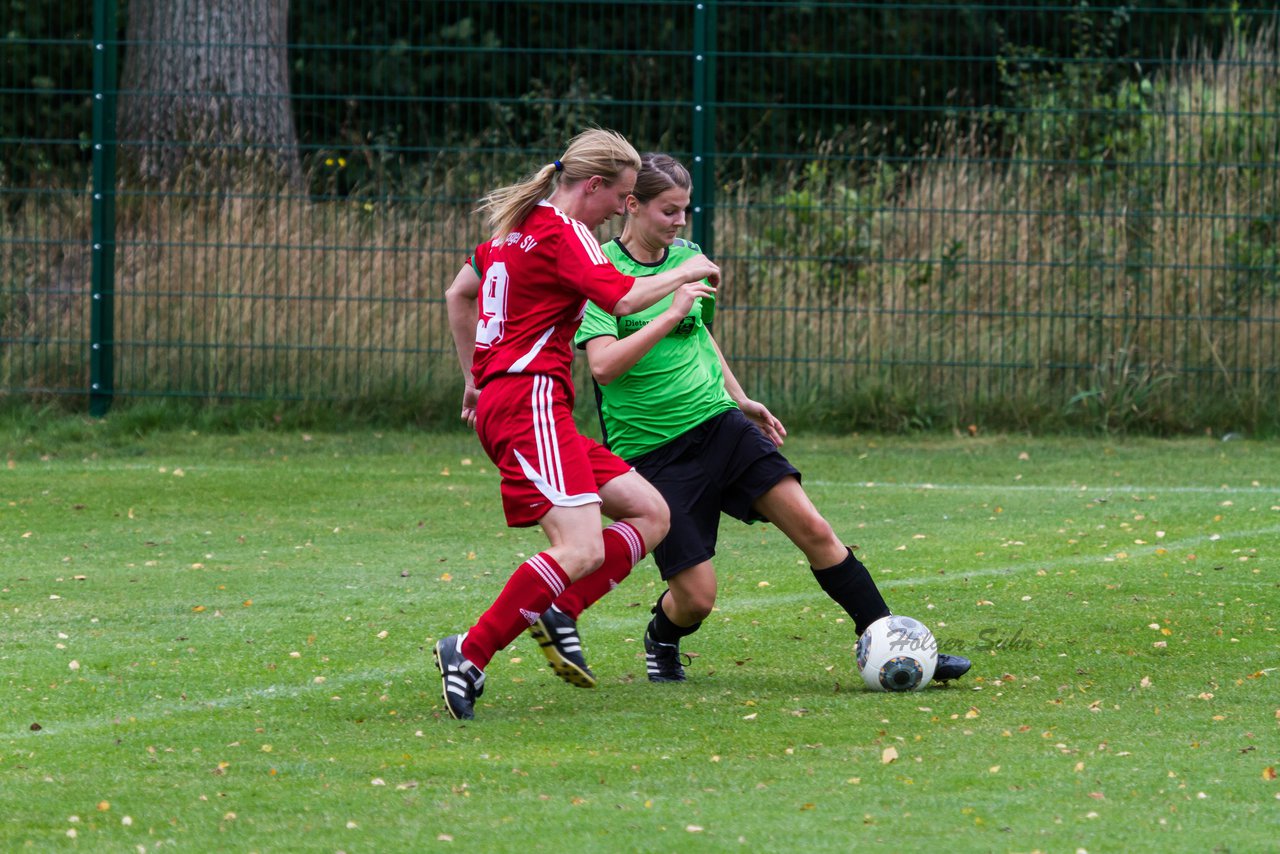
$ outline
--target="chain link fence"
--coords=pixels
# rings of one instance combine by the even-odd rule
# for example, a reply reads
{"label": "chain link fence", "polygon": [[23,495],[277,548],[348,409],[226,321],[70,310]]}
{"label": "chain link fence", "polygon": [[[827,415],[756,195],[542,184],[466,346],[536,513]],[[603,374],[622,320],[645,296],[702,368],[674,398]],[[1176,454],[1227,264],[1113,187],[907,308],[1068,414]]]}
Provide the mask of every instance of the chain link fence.
{"label": "chain link fence", "polygon": [[817,2],[386,2],[378,15],[345,0],[95,1],[79,5],[32,0],[7,6],[0,106],[0,395],[15,401],[56,400],[100,414],[126,398],[307,401],[452,414],[461,385],[441,295],[484,231],[473,210],[479,196],[555,157],[572,134],[591,124],[622,130],[642,150],[666,150],[690,165],[696,183],[690,233],[727,271],[715,333],[747,391],[783,413],[848,427],[967,426],[1271,432],[1280,421],[1280,112],[1280,54],[1275,11],[1262,3],[1203,10],[1178,3],[1141,6]]}

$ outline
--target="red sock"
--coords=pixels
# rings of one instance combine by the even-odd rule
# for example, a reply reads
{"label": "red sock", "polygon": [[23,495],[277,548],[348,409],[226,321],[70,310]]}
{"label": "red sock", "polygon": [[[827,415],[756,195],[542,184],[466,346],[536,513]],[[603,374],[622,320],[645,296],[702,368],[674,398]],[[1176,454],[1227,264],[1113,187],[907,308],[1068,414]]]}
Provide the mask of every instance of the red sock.
{"label": "red sock", "polygon": [[605,557],[603,564],[595,571],[574,583],[554,601],[555,606],[576,621],[582,612],[620,584],[630,573],[632,569],[645,555],[646,551],[642,536],[632,525],[626,522],[615,522],[603,530]]}
{"label": "red sock", "polygon": [[555,560],[545,553],[540,553],[520,565],[512,575],[495,601],[468,632],[462,644],[462,654],[473,664],[483,670],[495,654],[507,646],[533,623],[568,586],[569,578]]}

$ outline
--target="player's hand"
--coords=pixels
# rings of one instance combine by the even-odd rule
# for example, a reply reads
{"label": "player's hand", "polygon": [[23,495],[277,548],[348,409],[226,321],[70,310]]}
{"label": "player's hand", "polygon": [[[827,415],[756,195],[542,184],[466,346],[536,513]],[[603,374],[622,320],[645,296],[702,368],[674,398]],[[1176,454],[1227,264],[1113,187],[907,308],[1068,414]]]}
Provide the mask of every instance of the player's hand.
{"label": "player's hand", "polygon": [[474,429],[476,420],[476,409],[480,392],[473,386],[468,383],[464,390],[463,400],[461,412],[461,419]]}
{"label": "player's hand", "polygon": [[700,280],[684,284],[674,292],[672,303],[669,310],[673,311],[677,317],[683,318],[689,314],[696,299],[700,297],[713,295],[714,291]]}
{"label": "player's hand", "polygon": [[775,445],[781,446],[787,433],[783,424],[762,404],[753,400],[747,399],[740,402],[740,409],[752,422],[756,424]]}
{"label": "player's hand", "polygon": [[704,279],[713,287],[720,283],[721,275],[720,267],[704,255],[698,254],[692,256],[683,263],[680,268],[682,272],[688,274],[691,278]]}

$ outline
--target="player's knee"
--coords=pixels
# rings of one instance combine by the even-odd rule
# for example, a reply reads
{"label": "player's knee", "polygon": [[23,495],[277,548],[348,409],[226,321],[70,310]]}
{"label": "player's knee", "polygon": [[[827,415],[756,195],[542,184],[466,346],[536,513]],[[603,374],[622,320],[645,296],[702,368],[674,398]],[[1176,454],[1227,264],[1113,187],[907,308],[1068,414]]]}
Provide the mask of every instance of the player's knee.
{"label": "player's knee", "polygon": [[701,621],[709,617],[713,610],[715,602],[715,591],[699,591],[691,594],[685,604],[685,616],[695,621]]}
{"label": "player's knee", "polygon": [[657,491],[653,490],[652,495],[647,497],[640,511],[638,525],[649,549],[662,540],[667,534],[670,528],[670,511],[666,502]]}
{"label": "player's knee", "polygon": [[575,581],[593,572],[603,564],[605,557],[605,551],[602,538],[592,542],[586,540],[562,547],[558,560],[566,574]]}
{"label": "player's knee", "polygon": [[830,523],[821,515],[814,513],[805,517],[794,531],[794,538],[798,546],[807,553],[820,548],[830,543],[838,543],[838,539]]}

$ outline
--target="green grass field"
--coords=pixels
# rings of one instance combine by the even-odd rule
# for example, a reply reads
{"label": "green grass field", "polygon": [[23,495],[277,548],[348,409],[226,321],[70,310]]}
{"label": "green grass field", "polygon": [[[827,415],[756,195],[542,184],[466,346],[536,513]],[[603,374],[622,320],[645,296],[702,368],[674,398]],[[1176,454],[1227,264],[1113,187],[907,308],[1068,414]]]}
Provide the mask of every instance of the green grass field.
{"label": "green grass field", "polygon": [[945,649],[973,657],[975,669],[959,683],[900,696],[867,692],[852,666],[852,623],[823,596],[794,548],[774,529],[726,521],[719,552],[720,608],[684,646],[696,655],[685,685],[648,684],[639,640],[658,588],[651,561],[582,618],[581,631],[601,686],[588,692],[557,681],[527,636],[494,659],[475,721],[462,725],[444,714],[429,648],[437,637],[465,629],[522,559],[542,548],[541,533],[503,527],[494,472],[472,436],[403,433],[202,435],[179,431],[121,438],[87,423],[61,432],[7,433],[0,477],[0,849],[143,851],[780,851],[919,850],[994,851],[1275,850],[1280,816],[1280,680],[1276,613],[1280,600],[1280,465],[1274,445],[1252,442],[994,438],[791,438],[786,447],[818,505],[874,572],[894,610],[927,621]]}

